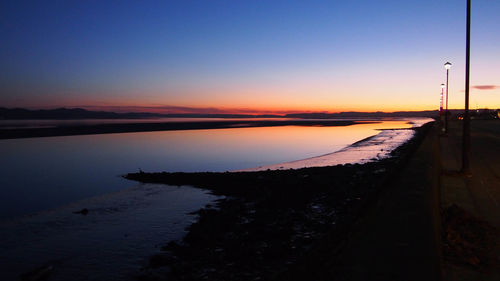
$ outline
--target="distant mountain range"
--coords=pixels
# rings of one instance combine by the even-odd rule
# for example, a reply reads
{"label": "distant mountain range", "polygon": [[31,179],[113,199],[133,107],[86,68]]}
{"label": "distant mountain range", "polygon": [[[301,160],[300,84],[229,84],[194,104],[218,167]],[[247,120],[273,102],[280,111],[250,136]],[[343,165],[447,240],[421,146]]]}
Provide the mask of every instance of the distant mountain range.
{"label": "distant mountain range", "polygon": [[11,119],[9,120],[18,119],[57,119],[55,120],[64,119],[121,119],[144,118],[149,118],[160,117],[159,114],[149,113],[120,113],[101,111],[90,111],[79,108],[61,108],[45,110],[32,110],[20,108],[14,108],[10,109],[6,108],[0,108],[0,119]]}
{"label": "distant mountain range", "polygon": [[[375,117],[435,117],[439,114],[437,110],[431,111],[403,111],[387,113],[388,112],[351,112],[329,113],[300,113],[281,115],[260,115],[236,114],[166,114],[139,112],[121,113],[102,111],[91,111],[80,108],[62,108],[43,110],[32,110],[20,108],[0,108],[0,119],[7,120],[45,119],[54,119],[58,120],[73,119],[133,119],[156,118],[168,117],[185,118],[290,118],[313,119],[348,118],[353,118],[358,117],[362,118]],[[457,113],[461,112],[457,110]],[[454,110],[452,113],[455,114]]]}
{"label": "distant mountain range", "polygon": [[365,118],[396,117],[435,117],[439,115],[439,111],[437,109],[432,111],[409,111],[387,112],[351,112],[329,113],[306,113],[288,114],[284,116],[290,118],[315,119],[319,119],[342,118]]}

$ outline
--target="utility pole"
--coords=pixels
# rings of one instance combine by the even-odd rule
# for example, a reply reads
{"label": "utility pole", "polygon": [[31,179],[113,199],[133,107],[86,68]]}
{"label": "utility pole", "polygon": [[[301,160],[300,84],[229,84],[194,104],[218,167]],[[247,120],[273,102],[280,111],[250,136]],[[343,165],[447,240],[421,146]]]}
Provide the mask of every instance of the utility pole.
{"label": "utility pole", "polygon": [[463,122],[463,139],[462,168],[462,172],[466,175],[470,175],[470,141],[470,126],[469,103],[469,91],[470,57],[470,31],[471,9],[471,0],[467,0],[467,6],[466,43],[466,59],[465,96],[465,106]]}

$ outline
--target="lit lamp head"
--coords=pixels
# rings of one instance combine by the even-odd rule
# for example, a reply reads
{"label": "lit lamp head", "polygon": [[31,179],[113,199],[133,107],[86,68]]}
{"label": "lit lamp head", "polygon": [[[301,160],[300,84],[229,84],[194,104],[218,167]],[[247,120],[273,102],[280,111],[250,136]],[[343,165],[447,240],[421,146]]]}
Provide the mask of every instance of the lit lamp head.
{"label": "lit lamp head", "polygon": [[452,64],[450,62],[446,62],[444,65],[445,69],[448,70],[450,69]]}
{"label": "lit lamp head", "polygon": [[443,90],[445,88],[445,84],[442,84],[440,85]]}

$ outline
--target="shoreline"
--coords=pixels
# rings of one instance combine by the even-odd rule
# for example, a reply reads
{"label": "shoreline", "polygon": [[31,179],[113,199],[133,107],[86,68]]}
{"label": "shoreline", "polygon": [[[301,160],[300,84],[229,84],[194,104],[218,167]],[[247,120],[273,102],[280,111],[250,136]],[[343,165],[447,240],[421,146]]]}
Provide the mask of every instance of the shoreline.
{"label": "shoreline", "polygon": [[28,138],[47,137],[64,136],[81,135],[100,134],[123,133],[141,132],[164,131],[187,130],[217,129],[238,128],[263,127],[286,126],[348,126],[357,124],[376,123],[381,122],[377,120],[360,121],[358,120],[306,120],[274,121],[270,120],[262,121],[243,120],[239,121],[204,121],[190,122],[130,123],[69,126],[64,126],[45,128],[33,128],[25,129],[21,128],[15,129],[0,129],[0,139],[13,139]]}
{"label": "shoreline", "polygon": [[415,135],[415,128],[409,128],[407,129],[381,129],[379,133],[360,140],[337,151],[332,152],[321,155],[308,158],[281,163],[262,166],[235,171],[238,172],[250,172],[255,171],[278,170],[295,169],[341,165],[348,164],[362,164],[379,160],[389,157],[391,151],[408,141]]}
{"label": "shoreline", "polygon": [[375,200],[380,192],[402,168],[419,145],[432,123],[415,128],[416,135],[411,139],[391,152],[391,157],[363,164],[351,164],[290,170],[279,170],[247,172],[205,173],[133,173],[125,175],[127,179],[150,183],[163,183],[173,185],[189,185],[210,190],[213,194],[226,196],[226,198],[218,201],[215,206],[208,205],[197,212],[199,220],[188,228],[188,233],[181,242],[171,242],[162,248],[161,252],[151,257],[149,266],[145,268],[138,280],[159,280],[167,276],[172,280],[186,280],[207,278],[211,280],[254,280],[258,278],[275,280],[301,262],[305,256],[310,256],[314,249],[321,248],[322,241],[326,234],[334,233],[335,241],[329,243],[340,243],[348,234],[350,228],[366,209],[369,204]]}

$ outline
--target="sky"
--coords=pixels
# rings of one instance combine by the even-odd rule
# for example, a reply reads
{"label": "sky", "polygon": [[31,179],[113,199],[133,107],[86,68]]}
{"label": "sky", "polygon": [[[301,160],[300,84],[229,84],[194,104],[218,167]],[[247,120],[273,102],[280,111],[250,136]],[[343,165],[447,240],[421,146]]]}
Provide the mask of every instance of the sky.
{"label": "sky", "polygon": [[[120,111],[246,113],[435,110],[439,108],[440,84],[447,80],[443,64],[448,61],[453,64],[449,76],[449,108],[463,108],[465,83],[465,24],[466,0],[448,0],[391,1],[387,0],[317,1],[228,0],[136,1],[72,0],[44,1],[2,0],[0,6],[0,107],[54,108],[63,106]],[[500,0],[473,0],[471,38],[471,108],[500,108],[500,20]]]}

